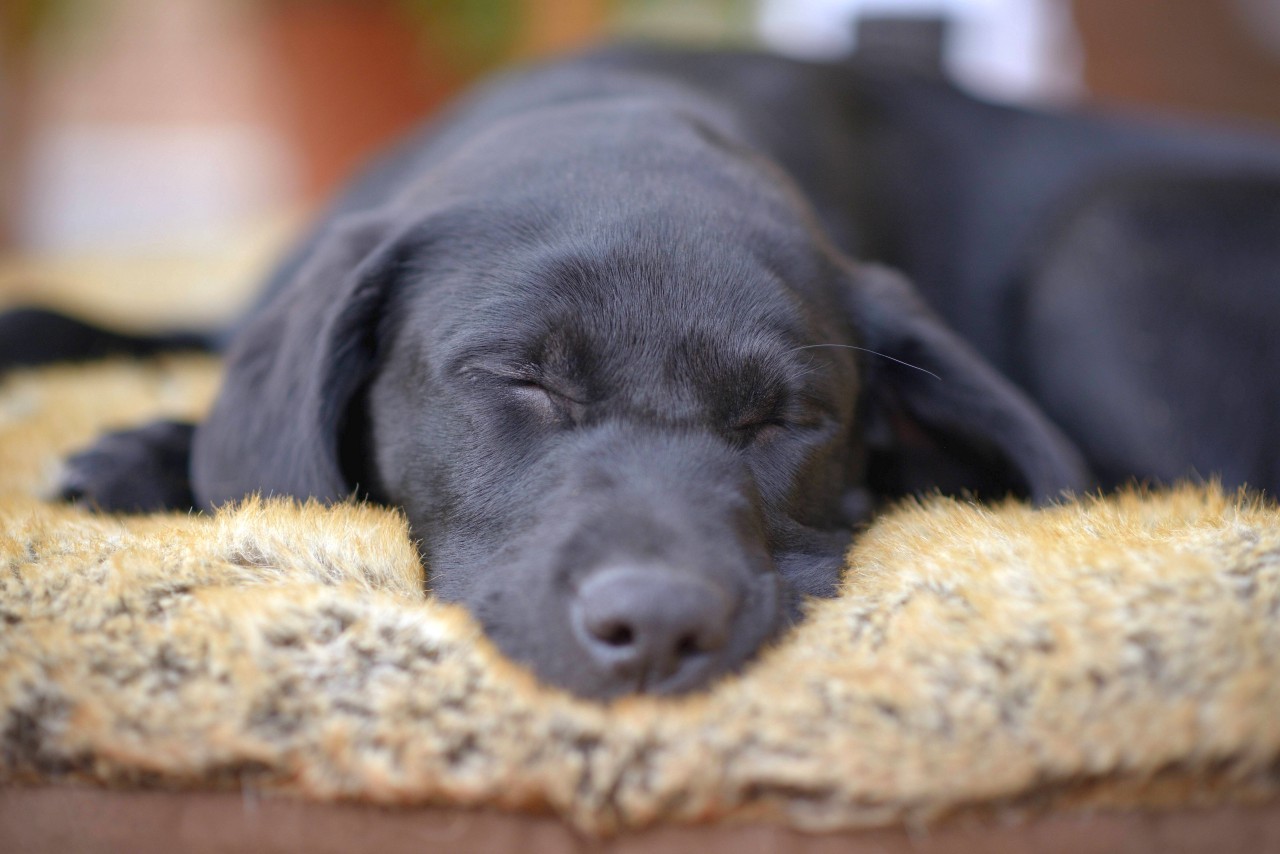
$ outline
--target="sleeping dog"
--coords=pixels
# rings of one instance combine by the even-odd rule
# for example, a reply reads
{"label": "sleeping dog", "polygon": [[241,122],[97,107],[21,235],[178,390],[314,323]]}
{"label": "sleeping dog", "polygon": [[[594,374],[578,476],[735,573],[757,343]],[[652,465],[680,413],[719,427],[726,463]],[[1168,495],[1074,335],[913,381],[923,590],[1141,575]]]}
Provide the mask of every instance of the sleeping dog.
{"label": "sleeping dog", "polygon": [[[268,281],[261,304],[226,338],[226,380],[208,418],[198,425],[159,423],[108,436],[68,463],[66,494],[108,510],[214,507],[253,492],[337,502],[356,495],[403,509],[419,542],[435,596],[466,604],[501,648],[547,681],[586,696],[686,691],[738,666],[797,615],[801,598],[833,593],[851,534],[879,500],[925,488],[1042,500],[1131,478],[1164,481],[1196,474],[1273,489],[1280,485],[1280,358],[1280,147],[1270,140],[1131,125],[1100,117],[1065,117],[983,105],[939,83],[846,64],[809,64],[749,53],[711,54],[624,46],[498,78],[384,159],[348,191]],[[50,339],[69,356],[172,345],[110,335],[57,316],[32,312],[8,318],[9,360]]]}

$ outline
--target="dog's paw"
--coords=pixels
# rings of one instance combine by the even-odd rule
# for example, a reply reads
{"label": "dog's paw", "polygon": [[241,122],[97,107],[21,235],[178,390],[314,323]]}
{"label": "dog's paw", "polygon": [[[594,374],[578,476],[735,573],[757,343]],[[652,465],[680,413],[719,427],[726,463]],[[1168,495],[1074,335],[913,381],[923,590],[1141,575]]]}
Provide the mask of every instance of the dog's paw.
{"label": "dog's paw", "polygon": [[189,459],[195,425],[159,420],[139,428],[105,434],[86,449],[70,457],[65,464],[59,491],[61,499],[107,512],[139,513],[192,508],[194,504],[189,478]]}

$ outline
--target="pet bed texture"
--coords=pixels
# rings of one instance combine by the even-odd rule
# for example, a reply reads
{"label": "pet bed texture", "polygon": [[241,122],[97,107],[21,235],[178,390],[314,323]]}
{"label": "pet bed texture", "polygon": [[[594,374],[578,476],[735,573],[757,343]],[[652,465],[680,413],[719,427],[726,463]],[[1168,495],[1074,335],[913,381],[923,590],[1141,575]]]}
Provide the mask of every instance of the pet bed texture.
{"label": "pet bed texture", "polygon": [[1262,499],[1226,494],[1212,486],[1084,499],[1037,511],[1014,502],[994,507],[942,499],[906,504],[880,518],[856,541],[838,597],[810,603],[806,619],[739,674],[686,698],[629,698],[604,706],[548,689],[497,653],[463,609],[431,601],[405,520],[394,510],[353,504],[332,507],[253,498],[215,513],[108,517],[41,500],[55,485],[61,458],[100,431],[157,417],[194,418],[207,406],[217,385],[218,363],[202,356],[17,371],[0,382],[0,781],[13,787],[71,781],[120,788],[235,789],[388,805],[441,805],[552,812],[587,833],[609,833],[667,822],[764,818],[812,830],[922,821],[955,813],[1071,807],[1173,806],[1273,799],[1280,781],[1280,511]]}

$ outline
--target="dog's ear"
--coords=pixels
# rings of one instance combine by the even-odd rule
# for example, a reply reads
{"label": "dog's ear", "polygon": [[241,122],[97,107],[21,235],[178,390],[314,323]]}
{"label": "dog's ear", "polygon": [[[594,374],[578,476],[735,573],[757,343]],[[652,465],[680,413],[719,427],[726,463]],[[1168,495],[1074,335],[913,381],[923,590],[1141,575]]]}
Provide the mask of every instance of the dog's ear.
{"label": "dog's ear", "polygon": [[1040,503],[1089,488],[1092,481],[1081,454],[1024,393],[1011,384],[928,308],[905,277],[891,270],[873,265],[850,265],[848,295],[854,328],[862,346],[887,359],[868,354],[862,404],[869,458],[867,478],[879,491],[896,494],[937,486],[949,491],[965,489],[987,494],[1023,493]]}
{"label": "dog's ear", "polygon": [[229,349],[223,386],[207,419],[197,429],[192,448],[192,486],[198,506],[211,507],[253,492],[334,501],[350,496],[356,487],[343,475],[340,444],[350,405],[374,369],[378,334],[387,299],[419,240],[387,214],[373,213],[343,219],[334,225],[315,254],[281,293],[256,313]]}

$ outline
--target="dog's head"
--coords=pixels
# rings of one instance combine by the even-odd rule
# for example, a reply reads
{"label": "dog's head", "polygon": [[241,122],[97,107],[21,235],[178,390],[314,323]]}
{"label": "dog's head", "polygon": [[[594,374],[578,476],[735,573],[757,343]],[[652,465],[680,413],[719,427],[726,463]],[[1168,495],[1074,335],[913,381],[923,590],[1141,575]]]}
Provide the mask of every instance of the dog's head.
{"label": "dog's head", "polygon": [[268,307],[234,347],[223,394],[196,439],[192,479],[199,499],[215,504],[252,491],[336,500],[358,493],[403,508],[420,543],[436,596],[468,605],[501,648],[551,682],[590,696],[686,690],[742,663],[795,615],[801,597],[834,592],[850,533],[867,511],[869,495],[898,490],[904,450],[924,436],[952,457],[989,462],[1000,486],[1043,499],[1084,483],[1083,468],[1071,447],[1024,398],[944,327],[898,275],[855,263],[834,251],[785,178],[750,153],[730,152],[706,129],[662,116],[640,115],[598,126],[581,117],[504,129],[523,145],[481,140],[385,208],[340,223],[290,289]]}

